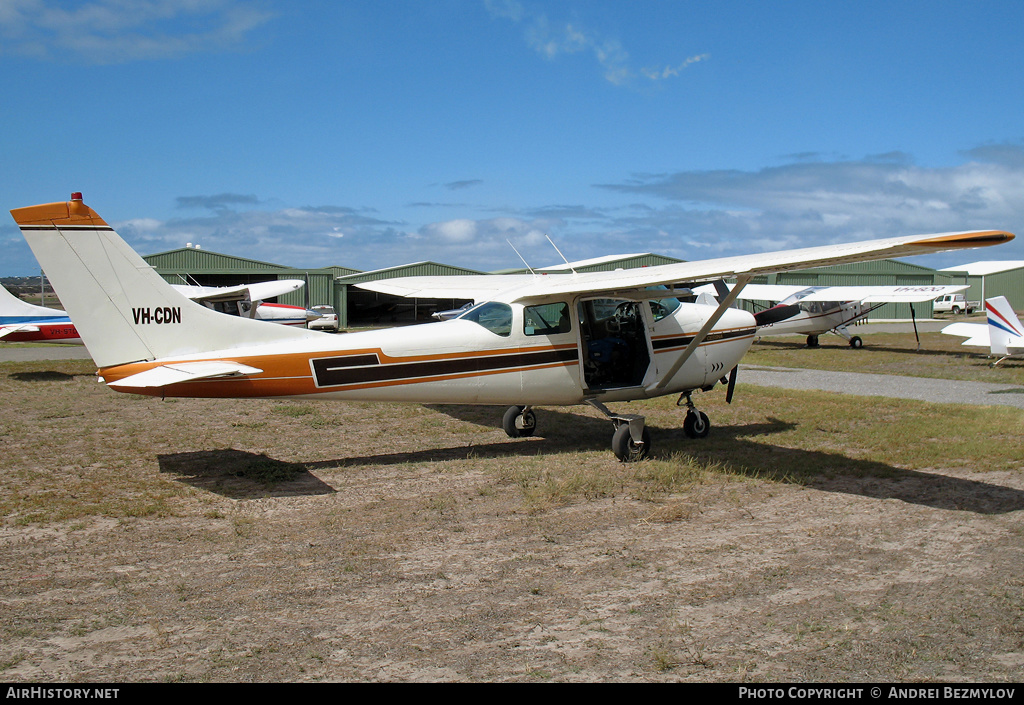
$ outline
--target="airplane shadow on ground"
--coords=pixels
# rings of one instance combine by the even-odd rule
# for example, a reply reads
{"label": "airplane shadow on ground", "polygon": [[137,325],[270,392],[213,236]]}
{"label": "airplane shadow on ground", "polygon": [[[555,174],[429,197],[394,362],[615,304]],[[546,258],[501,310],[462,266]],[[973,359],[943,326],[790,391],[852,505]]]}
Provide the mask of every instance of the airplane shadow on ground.
{"label": "airplane shadow on ground", "polygon": [[80,374],[76,375],[58,371],[48,370],[41,371],[17,372],[8,374],[8,378],[21,382],[51,382],[56,381],[61,382],[72,381],[78,376],[84,376]]}
{"label": "airplane shadow on ground", "polygon": [[198,488],[236,499],[271,496],[308,496],[334,493],[334,489],[311,473],[304,464],[277,460],[263,454],[257,454],[235,449],[220,449],[157,455],[160,472],[176,476],[179,480]]}
{"label": "airplane shadow on ground", "polygon": [[[896,499],[910,504],[984,514],[1000,514],[1024,509],[1024,491],[980,481],[906,469],[879,462],[847,457],[841,454],[789,448],[768,443],[766,438],[795,428],[795,423],[770,418],[766,423],[713,427],[709,438],[697,440],[686,437],[681,428],[651,427],[653,461],[668,461],[685,456],[705,463],[723,463],[731,473],[778,482],[803,485],[817,490],[881,499]],[[354,456],[305,463],[279,461],[265,455],[230,449],[158,455],[160,469],[196,487],[234,498],[329,494],[336,490],[312,474],[317,470],[378,465],[385,466],[442,461],[556,455],[581,451],[603,450],[609,453],[613,427],[609,420],[545,407],[538,412],[538,436],[501,442],[467,445],[444,445],[412,451]],[[501,409],[493,407],[433,405],[429,408],[460,420],[493,428],[500,425]]]}

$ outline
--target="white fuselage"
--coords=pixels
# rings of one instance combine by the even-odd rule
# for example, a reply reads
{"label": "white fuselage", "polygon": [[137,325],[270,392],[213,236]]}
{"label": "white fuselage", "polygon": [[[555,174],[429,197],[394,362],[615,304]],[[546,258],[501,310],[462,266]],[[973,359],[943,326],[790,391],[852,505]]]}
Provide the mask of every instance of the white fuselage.
{"label": "white fuselage", "polygon": [[822,334],[853,323],[868,314],[867,307],[857,302],[799,302],[799,312],[789,318],[762,326],[758,329],[757,337],[793,334],[812,335]]}
{"label": "white fuselage", "polygon": [[[613,401],[645,398],[709,387],[728,374],[750,347],[756,330],[752,315],[744,311],[727,309],[708,336],[665,384],[661,380],[714,310],[706,306],[679,304],[671,311],[656,315],[646,301],[581,297],[537,304],[492,304],[498,308],[488,321],[486,315],[413,326],[332,336],[313,335],[307,340],[275,343],[237,350],[223,350],[102,368],[100,373],[108,383],[158,366],[190,361],[227,360],[261,369],[260,374],[183,382],[156,389],[122,388],[118,390],[167,396],[234,397],[280,396],[340,400],[364,400],[507,405],[574,405],[588,400]],[[565,315],[561,323],[539,317],[560,310]]]}

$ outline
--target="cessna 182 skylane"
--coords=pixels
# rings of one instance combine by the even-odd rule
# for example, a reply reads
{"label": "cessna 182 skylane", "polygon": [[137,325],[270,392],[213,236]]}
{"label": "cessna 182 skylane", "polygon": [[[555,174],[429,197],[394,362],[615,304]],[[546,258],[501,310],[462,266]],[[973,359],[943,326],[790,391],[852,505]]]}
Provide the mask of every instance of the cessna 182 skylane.
{"label": "cessna 182 skylane", "polygon": [[[851,333],[848,327],[856,323],[886,303],[909,303],[912,309],[914,303],[929,302],[942,295],[955,293],[967,289],[968,285],[911,285],[819,286],[748,284],[737,298],[741,300],[779,302],[775,305],[754,314],[758,327],[758,337],[795,334],[806,335],[807,347],[818,347],[818,336],[831,332],[844,337],[852,348],[858,349],[863,346],[862,338]],[[697,288],[696,293],[715,293],[714,287],[705,286]]]}
{"label": "cessna 182 skylane", "polygon": [[[1013,234],[992,230],[903,237],[619,271],[587,273],[555,278],[536,277],[489,297],[456,319],[419,326],[353,333],[340,337],[220,315],[180,297],[75,193],[70,201],[21,208],[10,211],[77,326],[104,383],[119,391],[167,397],[263,397],[510,405],[503,424],[510,435],[528,436],[535,431],[534,406],[590,404],[613,421],[612,449],[623,462],[647,456],[652,444],[642,416],[613,413],[605,404],[677,393],[688,408],[683,431],[696,438],[708,433],[708,417],[693,406],[692,394],[727,381],[731,399],[737,365],[757,332],[753,315],[731,306],[752,276],[808,267],[993,245],[1012,240]],[[735,277],[736,285],[717,307],[680,303],[673,287],[680,282],[707,282]]]}

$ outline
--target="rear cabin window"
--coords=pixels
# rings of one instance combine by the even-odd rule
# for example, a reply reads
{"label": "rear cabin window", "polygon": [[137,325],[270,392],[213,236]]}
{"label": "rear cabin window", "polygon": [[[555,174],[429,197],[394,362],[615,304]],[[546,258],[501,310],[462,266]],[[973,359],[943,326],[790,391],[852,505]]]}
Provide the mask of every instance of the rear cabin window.
{"label": "rear cabin window", "polygon": [[473,321],[499,336],[507,337],[511,334],[512,320],[512,310],[510,306],[503,303],[489,302],[481,304],[470,309],[465,313],[458,317],[461,320]]}
{"label": "rear cabin window", "polygon": [[524,313],[524,333],[528,336],[546,336],[569,332],[571,328],[568,305],[564,303],[557,303],[526,307]]}

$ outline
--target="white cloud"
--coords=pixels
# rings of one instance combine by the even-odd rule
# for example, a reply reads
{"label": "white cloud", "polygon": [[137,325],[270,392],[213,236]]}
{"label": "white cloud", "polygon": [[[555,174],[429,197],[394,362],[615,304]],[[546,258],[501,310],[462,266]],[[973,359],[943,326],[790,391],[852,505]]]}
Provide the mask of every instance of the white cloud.
{"label": "white cloud", "polygon": [[[1024,160],[1017,160],[1009,147],[998,149],[999,161],[976,161],[952,167],[925,168],[900,159],[882,163],[874,159],[830,162],[809,160],[755,171],[712,171],[641,175],[617,184],[602,184],[600,188],[641,198],[646,206],[629,217],[614,218],[633,236],[648,239],[656,252],[687,258],[679,243],[684,239],[716,244],[723,253],[764,251],[898,235],[992,228],[1024,233]],[[995,257],[1015,257],[1024,247],[1024,240],[1000,248]],[[659,233],[674,233],[667,239]]]}
{"label": "white cloud", "polygon": [[603,71],[604,79],[615,85],[628,85],[636,79],[659,81],[679,76],[681,71],[691,64],[709,59],[710,54],[702,54],[688,58],[680,64],[667,66],[661,69],[647,68],[636,71],[631,67],[629,54],[618,39],[574,22],[549,20],[547,14],[529,9],[514,0],[485,0],[485,6],[492,15],[524,26],[524,36],[528,46],[548,60],[554,60],[562,55],[589,51]]}
{"label": "white cloud", "polygon": [[97,64],[125,63],[130,61],[171,58],[198,52],[230,50],[243,45],[251,32],[271,19],[272,15],[258,2],[239,0],[95,0],[71,5],[44,0],[5,0],[0,6],[0,34],[5,52],[63,61],[84,61]]}

